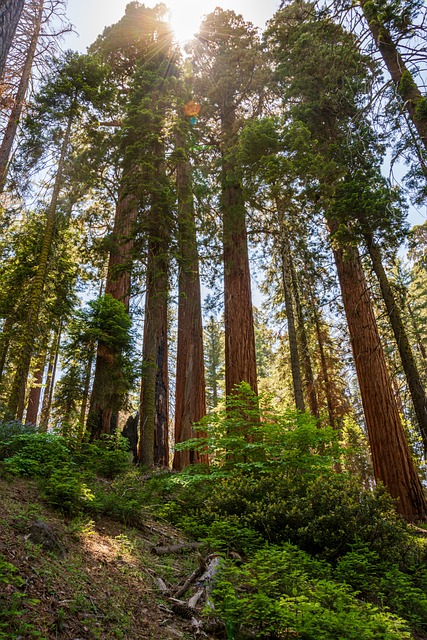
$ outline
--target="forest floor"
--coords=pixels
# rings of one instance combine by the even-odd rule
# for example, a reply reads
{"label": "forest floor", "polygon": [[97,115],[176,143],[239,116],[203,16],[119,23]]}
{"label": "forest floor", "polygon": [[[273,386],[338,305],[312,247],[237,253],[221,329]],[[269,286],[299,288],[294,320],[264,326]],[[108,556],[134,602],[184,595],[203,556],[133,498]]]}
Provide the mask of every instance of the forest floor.
{"label": "forest floor", "polygon": [[[198,564],[198,550],[188,550],[183,554],[174,553],[158,556],[152,552],[156,546],[170,546],[185,543],[182,534],[167,523],[156,521],[147,521],[138,529],[127,527],[111,519],[102,518],[94,522],[88,519],[65,519],[44,505],[35,482],[14,478],[12,482],[0,479],[0,640],[26,640],[30,638],[65,640],[129,640],[194,638],[194,621],[184,619],[173,613],[165,591],[182,585]],[[46,524],[59,544],[58,549],[46,550],[44,545],[33,543],[31,532],[35,522]],[[5,564],[9,563],[16,568],[16,572]]]}

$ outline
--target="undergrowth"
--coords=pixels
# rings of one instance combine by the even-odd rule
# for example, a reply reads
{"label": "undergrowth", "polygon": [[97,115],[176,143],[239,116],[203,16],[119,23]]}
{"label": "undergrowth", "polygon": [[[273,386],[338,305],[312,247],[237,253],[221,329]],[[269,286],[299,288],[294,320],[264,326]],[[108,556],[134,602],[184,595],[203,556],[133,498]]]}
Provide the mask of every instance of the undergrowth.
{"label": "undergrowth", "polygon": [[[38,477],[45,501],[72,517],[95,517],[106,514],[132,525],[142,524],[146,513],[167,520],[204,545],[207,551],[223,553],[222,567],[216,578],[211,596],[216,615],[222,616],[229,639],[298,637],[307,640],[328,640],[335,638],[370,640],[394,640],[410,638],[412,629],[427,638],[427,551],[425,540],[415,538],[411,530],[396,512],[393,501],[381,485],[368,491],[357,476],[346,472],[345,456],[332,429],[319,429],[311,416],[299,413],[279,413],[243,386],[227,407],[201,422],[200,437],[185,445],[211,455],[211,466],[194,465],[179,473],[155,472],[148,480],[128,462],[127,442],[113,436],[94,443],[77,443],[49,434],[30,433],[0,436],[0,451],[4,473]],[[334,471],[339,459],[345,471],[341,473]]]}

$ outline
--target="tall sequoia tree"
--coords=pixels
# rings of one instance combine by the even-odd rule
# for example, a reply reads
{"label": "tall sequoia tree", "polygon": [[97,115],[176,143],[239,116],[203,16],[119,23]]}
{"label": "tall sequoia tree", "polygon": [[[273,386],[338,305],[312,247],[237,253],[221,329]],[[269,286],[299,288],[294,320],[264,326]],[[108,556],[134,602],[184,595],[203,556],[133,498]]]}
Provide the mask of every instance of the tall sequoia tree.
{"label": "tall sequoia tree", "polygon": [[[255,101],[255,92],[260,100],[260,87],[259,78],[262,56],[260,45],[255,28],[233,12],[217,8],[212,14],[208,15],[202,24],[193,48],[193,61],[197,77],[195,88],[206,111],[201,115],[219,118],[219,129],[213,132],[218,144],[220,153],[221,189],[220,202],[223,230],[224,286],[225,354],[226,395],[232,394],[235,387],[243,381],[248,382],[256,394],[257,387],[256,360],[246,222],[246,210],[240,169],[236,155],[239,131],[244,120],[243,107],[248,108],[251,100]],[[259,102],[251,105],[254,113]]]}
{"label": "tall sequoia tree", "polygon": [[[110,144],[116,145],[115,160],[121,171],[121,180],[117,196],[113,230],[109,240],[110,247],[105,292],[122,303],[128,315],[131,290],[131,276],[134,259],[134,250],[140,204],[137,185],[133,181],[133,175],[138,173],[137,159],[127,150],[129,122],[125,119],[129,100],[132,100],[132,78],[137,68],[143,67],[145,61],[162,60],[169,52],[168,28],[162,17],[165,9],[158,5],[152,9],[132,2],[126,8],[125,14],[119,22],[105,29],[103,33],[90,48],[109,64],[112,72],[112,80],[116,86],[117,99],[115,118],[102,124],[115,126],[119,129],[117,137],[112,134]],[[88,422],[92,429],[92,437],[104,433],[110,433],[116,421],[115,413],[125,399],[123,395],[126,385],[114,386],[114,381],[117,376],[117,365],[123,355],[112,350],[113,345],[104,344],[98,346]],[[106,393],[106,382],[111,390]]]}
{"label": "tall sequoia tree", "polygon": [[24,0],[2,0],[0,7],[0,80],[2,79],[5,69],[7,57],[13,41],[18,24],[24,5]]}
{"label": "tall sequoia tree", "polygon": [[[424,520],[427,516],[427,505],[404,433],[390,380],[365,277],[357,250],[348,240],[348,231],[327,208],[334,197],[336,186],[349,169],[350,156],[359,152],[356,134],[353,147],[348,143],[357,127],[359,115],[358,106],[364,100],[363,87],[368,77],[366,62],[358,52],[353,38],[344,32],[341,27],[327,20],[312,20],[312,5],[297,3],[278,13],[270,26],[269,37],[278,66],[278,82],[285,96],[292,95],[296,101],[290,110],[294,118],[302,121],[311,133],[313,146],[318,152],[317,172],[321,179],[317,196],[319,206],[323,207],[331,236],[341,291],[344,304],[371,448],[375,477],[384,483],[392,496],[398,500],[398,509],[408,520]],[[311,47],[307,50],[306,39],[310,37]]]}
{"label": "tall sequoia tree", "polygon": [[[200,421],[206,413],[206,403],[201,296],[195,214],[192,184],[192,169],[189,157],[189,137],[188,124],[181,114],[178,120],[175,137],[176,179],[178,218],[179,250],[178,334],[175,403],[175,443],[183,442],[194,437],[193,424]],[[189,464],[202,461],[207,462],[207,458],[194,451],[176,451],[174,455],[173,467],[178,470]]]}

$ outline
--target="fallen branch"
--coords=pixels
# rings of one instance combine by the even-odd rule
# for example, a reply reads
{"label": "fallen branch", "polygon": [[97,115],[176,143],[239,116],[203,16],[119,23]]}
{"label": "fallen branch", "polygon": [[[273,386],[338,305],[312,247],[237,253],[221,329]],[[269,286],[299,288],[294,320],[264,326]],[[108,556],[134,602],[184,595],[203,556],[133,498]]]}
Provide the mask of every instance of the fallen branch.
{"label": "fallen branch", "polygon": [[174,594],[174,598],[180,598],[199,577],[203,574],[206,569],[206,564],[204,559],[199,555],[199,565],[195,571],[189,576],[182,586],[177,589]]}
{"label": "fallen branch", "polygon": [[151,551],[155,554],[160,556],[161,555],[165,555],[177,553],[180,553],[187,550],[196,550],[201,546],[200,543],[185,543],[181,544],[168,546],[158,546],[152,547]]}

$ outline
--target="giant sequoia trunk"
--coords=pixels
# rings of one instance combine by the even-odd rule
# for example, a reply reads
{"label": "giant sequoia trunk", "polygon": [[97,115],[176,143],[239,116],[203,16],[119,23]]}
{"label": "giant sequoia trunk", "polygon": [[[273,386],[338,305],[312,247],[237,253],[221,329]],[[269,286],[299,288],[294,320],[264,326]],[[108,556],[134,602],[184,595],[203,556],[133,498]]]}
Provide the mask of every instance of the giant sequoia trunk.
{"label": "giant sequoia trunk", "polygon": [[[334,246],[334,253],[343,301],[347,320],[368,433],[375,477],[377,481],[381,481],[396,500],[399,512],[409,521],[424,521],[427,517],[427,505],[420,481],[418,477],[404,433],[392,387],[365,277],[357,250],[351,247]],[[332,235],[338,227],[335,221],[329,220],[328,224]]]}
{"label": "giant sequoia trunk", "polygon": [[6,180],[8,169],[8,165],[11,157],[12,149],[20,119],[31,76],[31,73],[40,32],[42,21],[44,5],[44,0],[40,0],[34,20],[34,30],[28,48],[18,88],[10,114],[0,149],[0,194],[3,192]]}
{"label": "giant sequoia trunk", "polygon": [[24,0],[2,0],[0,4],[0,81],[4,74],[7,58],[18,24],[24,5]]}
{"label": "giant sequoia trunk", "polygon": [[427,110],[425,104],[426,99],[419,90],[410,71],[403,60],[389,31],[382,21],[379,11],[374,2],[366,0],[359,0],[359,2],[373,37],[392,79],[397,92],[402,99],[403,105],[416,129],[425,148],[427,149]]}
{"label": "giant sequoia trunk", "polygon": [[70,138],[74,108],[72,106],[64,135],[52,194],[47,216],[36,273],[33,282],[27,314],[27,322],[24,331],[22,349],[17,365],[8,405],[9,410],[19,421],[23,417],[27,379],[34,348],[34,344],[38,328],[38,320],[45,282],[49,267],[49,262],[55,231],[57,212],[57,206],[61,185],[66,156]]}
{"label": "giant sequoia trunk", "polygon": [[378,279],[390,322],[397,345],[410,392],[422,439],[425,453],[427,454],[427,396],[415,361],[410,343],[397,305],[385,271],[382,262],[380,251],[371,234],[365,234],[365,239],[372,262],[374,271]]}
{"label": "giant sequoia trunk", "polygon": [[169,452],[168,429],[169,425],[168,400],[169,387],[168,382],[168,294],[169,290],[170,214],[166,192],[161,190],[164,185],[165,171],[162,151],[157,149],[157,174],[159,178],[159,185],[152,197],[152,204],[149,214],[145,314],[140,413],[140,463],[150,468],[155,465],[167,466],[169,461]]}
{"label": "giant sequoia trunk", "polygon": [[241,181],[236,174],[237,170],[236,161],[232,156],[231,150],[236,141],[234,109],[230,108],[223,115],[222,124],[224,144],[223,155],[221,207],[223,227],[224,267],[224,309],[225,331],[225,369],[226,395],[232,394],[236,386],[243,381],[249,384],[252,390],[257,394],[257,379],[255,341],[247,237],[245,205]]}
{"label": "giant sequoia trunk", "polygon": [[[191,174],[191,167],[188,159],[184,158],[178,163],[176,171],[176,180],[178,203],[178,217],[180,248],[179,297],[178,316],[178,331],[175,408],[175,443],[183,442],[194,437],[193,424],[200,421],[206,413],[205,379],[203,349],[203,331],[198,254]],[[196,451],[176,451],[174,455],[173,468],[179,470],[190,464],[200,462],[208,462],[207,456],[202,456]],[[182,141],[177,138],[177,147],[183,147]]]}
{"label": "giant sequoia trunk", "polygon": [[[127,312],[129,312],[130,288],[136,222],[138,213],[138,208],[135,196],[120,193],[116,209],[112,241],[112,246],[110,251],[105,294],[109,294],[123,303]],[[116,353],[113,347],[100,343],[97,349],[95,372],[88,417],[88,426],[91,430],[91,438],[96,439],[102,434],[110,434],[112,430],[113,417],[121,403],[122,398],[115,387],[114,374],[117,358],[120,354]]]}

